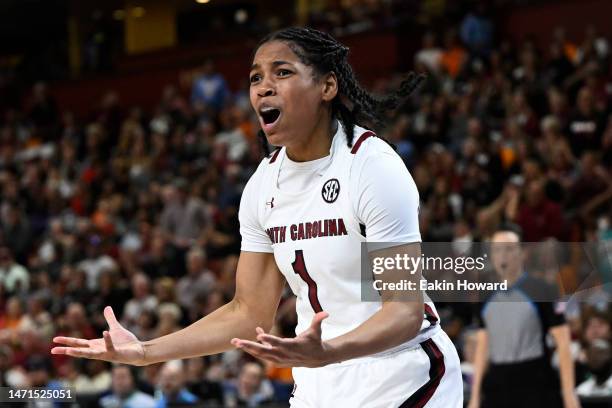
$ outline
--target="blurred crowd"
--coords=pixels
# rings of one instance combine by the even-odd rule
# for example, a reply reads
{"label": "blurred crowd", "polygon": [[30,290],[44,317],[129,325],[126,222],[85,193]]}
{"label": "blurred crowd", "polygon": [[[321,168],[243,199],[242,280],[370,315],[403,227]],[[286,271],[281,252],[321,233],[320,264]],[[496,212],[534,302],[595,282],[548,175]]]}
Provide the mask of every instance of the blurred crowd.
{"label": "blurred crowd", "polygon": [[[121,105],[119,93],[107,92],[87,118],[79,118],[57,104],[45,83],[37,83],[21,107],[4,109],[0,117],[0,386],[75,386],[82,406],[93,406],[162,407],[176,403],[208,402],[228,406],[256,406],[275,401],[286,401],[293,387],[290,370],[263,364],[236,350],[216,356],[157,364],[138,369],[49,355],[53,335],[96,338],[106,326],[101,311],[110,304],[123,324],[143,341],[173,332],[208,314],[232,298],[240,241],[237,214],[242,188],[263,156],[255,134],[259,128],[248,101],[248,89],[231,90],[211,62],[205,63],[188,93],[169,85],[160,90],[161,98],[153,112]],[[444,32],[427,32],[414,59],[415,69],[428,75],[425,85],[394,114],[380,134],[395,144],[415,180],[421,197],[421,232],[423,240],[462,243],[486,241],[501,222],[512,221],[523,227],[525,241],[609,242],[612,238],[612,103],[609,41],[590,26],[581,38],[567,38],[562,27],[555,31],[544,49],[529,39],[517,44],[493,36],[490,20],[477,12],[466,15],[460,25]],[[567,310],[572,333],[578,390],[583,395],[612,395],[610,342],[612,338],[610,293],[603,284],[600,291]],[[440,305],[443,325],[460,351],[468,384],[473,356],[474,316],[459,305]],[[293,297],[287,292],[281,304],[274,333],[292,337],[296,320]],[[379,94],[395,89],[402,76],[391,72],[372,86]],[[569,293],[582,281],[578,269],[562,275],[561,287]]]}

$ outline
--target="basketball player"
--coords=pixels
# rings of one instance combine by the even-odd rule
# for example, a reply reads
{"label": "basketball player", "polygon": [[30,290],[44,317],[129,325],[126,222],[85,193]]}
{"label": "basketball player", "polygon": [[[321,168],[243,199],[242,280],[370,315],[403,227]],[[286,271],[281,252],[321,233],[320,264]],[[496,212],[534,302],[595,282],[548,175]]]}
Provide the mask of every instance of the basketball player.
{"label": "basketball player", "polygon": [[[103,311],[110,327],[100,339],[91,340],[57,337],[52,353],[142,365],[173,359],[220,353],[235,346],[261,359],[271,361],[280,366],[292,366],[296,386],[290,401],[292,407],[461,407],[463,398],[459,361],[452,342],[441,329],[434,305],[419,294],[413,302],[401,302],[395,292],[382,290],[380,302],[361,302],[360,246],[362,242],[393,242],[375,253],[420,255],[420,235],[418,227],[418,190],[403,163],[388,144],[358,124],[381,125],[383,115],[416,87],[421,79],[413,75],[403,82],[397,94],[378,101],[359,86],[347,61],[347,48],[325,33],[306,28],[289,28],[269,35],[257,46],[250,73],[250,98],[268,142],[280,147],[263,160],[243,191],[239,214],[242,243],[236,278],[236,294],[231,302],[186,328],[143,343],[118,323],[109,306]],[[265,333],[271,326],[286,281],[297,297],[298,324],[295,338],[281,338]]]}

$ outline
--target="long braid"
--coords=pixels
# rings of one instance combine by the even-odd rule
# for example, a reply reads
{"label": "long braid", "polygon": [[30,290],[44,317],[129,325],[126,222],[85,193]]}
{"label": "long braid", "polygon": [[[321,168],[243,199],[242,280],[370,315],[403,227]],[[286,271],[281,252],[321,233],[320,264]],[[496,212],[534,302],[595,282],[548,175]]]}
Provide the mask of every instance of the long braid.
{"label": "long braid", "polygon": [[[303,63],[313,67],[316,75],[320,76],[333,71],[338,79],[338,94],[332,102],[332,115],[339,119],[347,136],[347,144],[350,148],[353,143],[355,125],[368,125],[375,130],[381,130],[385,124],[385,113],[394,109],[419,86],[425,77],[412,72],[402,81],[398,90],[391,95],[387,95],[379,99],[373,96],[360,85],[347,59],[349,48],[340,43],[327,33],[309,28],[291,27],[273,33],[267,36],[259,43],[258,48],[265,43],[276,40],[286,42]],[[348,100],[350,107],[343,102],[343,98]],[[265,149],[268,148],[263,134]]]}

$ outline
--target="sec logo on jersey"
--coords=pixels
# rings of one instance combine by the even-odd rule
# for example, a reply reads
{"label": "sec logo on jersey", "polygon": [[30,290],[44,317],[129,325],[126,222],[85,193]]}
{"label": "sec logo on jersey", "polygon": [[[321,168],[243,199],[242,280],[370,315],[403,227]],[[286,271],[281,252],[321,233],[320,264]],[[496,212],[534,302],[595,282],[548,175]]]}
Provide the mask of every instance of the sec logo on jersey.
{"label": "sec logo on jersey", "polygon": [[334,178],[329,180],[324,183],[322,190],[322,197],[326,203],[331,203],[335,202],[338,197],[340,190],[340,185],[338,180]]}

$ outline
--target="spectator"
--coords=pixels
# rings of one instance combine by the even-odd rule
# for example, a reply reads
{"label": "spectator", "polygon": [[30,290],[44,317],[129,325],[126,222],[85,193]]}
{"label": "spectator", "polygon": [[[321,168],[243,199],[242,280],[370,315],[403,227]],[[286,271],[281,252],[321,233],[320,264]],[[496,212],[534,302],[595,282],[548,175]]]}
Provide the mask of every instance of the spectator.
{"label": "spectator", "polygon": [[10,347],[6,345],[0,345],[0,386],[5,387],[9,387],[8,379],[8,375],[11,369],[12,352]]}
{"label": "spectator", "polygon": [[604,312],[596,309],[592,309],[585,313],[583,337],[585,342],[592,343],[597,340],[612,341],[612,322],[610,318],[610,313]]}
{"label": "spectator", "polygon": [[117,266],[113,258],[107,255],[103,251],[103,246],[102,237],[95,235],[89,237],[87,248],[86,258],[79,263],[78,267],[84,271],[87,277],[87,285],[89,289],[93,291],[98,289],[99,278],[101,273],[105,271],[113,271]]}
{"label": "spectator", "polygon": [[461,28],[460,32],[462,41],[467,45],[473,55],[486,57],[489,53],[493,38],[493,24],[490,19],[486,16],[486,11],[484,2],[480,2],[476,7],[475,12],[469,12],[464,18],[461,24]]}
{"label": "spectator", "polygon": [[166,302],[159,305],[157,309],[157,316],[158,324],[154,332],[154,338],[160,337],[172,333],[181,329],[180,322],[182,317],[182,313],[179,307],[174,303],[170,303]]}
{"label": "spectator", "polygon": [[441,64],[446,73],[453,79],[457,78],[467,61],[467,53],[459,44],[456,38],[456,32],[453,30],[448,30],[445,36],[444,47],[442,54]]}
{"label": "spectator", "polygon": [[581,207],[588,203],[593,198],[606,191],[610,186],[611,181],[608,173],[602,165],[601,167],[599,158],[597,152],[585,152],[580,158],[579,164],[575,169],[575,173],[573,182],[568,190],[568,194],[567,207],[572,209]]}
{"label": "spectator", "polygon": [[99,405],[103,408],[119,407],[126,408],[155,408],[155,401],[153,397],[136,389],[134,376],[130,367],[125,365],[118,365],[113,367],[112,372],[112,389],[111,393],[100,398]]}
{"label": "spectator", "polygon": [[569,133],[569,142],[575,156],[581,156],[586,150],[593,151],[598,150],[601,146],[601,139],[605,125],[602,115],[596,110],[594,98],[592,91],[587,88],[582,88],[578,94],[576,104],[577,108],[569,121],[568,127]]}
{"label": "spectator", "polygon": [[156,408],[165,408],[179,405],[183,406],[196,405],[199,401],[197,397],[188,390],[185,386],[183,367],[183,363],[179,360],[165,362],[159,374],[159,388],[156,394]]}
{"label": "spectator", "polygon": [[55,331],[54,322],[50,313],[45,308],[44,300],[39,297],[31,296],[28,300],[28,311],[23,317],[20,323],[20,327],[28,327],[35,330],[49,342],[50,342]]}
{"label": "spectator", "polygon": [[[63,389],[61,383],[53,378],[52,365],[48,356],[44,355],[31,355],[26,362],[27,380],[27,385],[33,388],[49,390],[50,391]],[[59,408],[64,404],[56,400],[55,400],[48,405]]]}
{"label": "spectator", "polygon": [[185,381],[187,389],[196,396],[204,403],[208,403],[212,405],[222,405],[223,401],[223,390],[219,382],[209,380],[206,376],[206,371],[205,358],[201,357],[197,357],[186,360],[186,374]]}
{"label": "spectator", "polygon": [[1,234],[4,240],[16,259],[19,263],[25,263],[31,243],[32,233],[29,221],[15,204],[7,204],[0,206],[0,218]]}
{"label": "spectator", "polygon": [[150,281],[148,277],[142,273],[138,273],[133,277],[131,282],[133,298],[128,301],[125,306],[122,320],[126,326],[130,327],[134,325],[143,311],[148,310],[152,311],[156,309],[158,301],[150,292]]}
{"label": "spectator", "polygon": [[20,327],[24,317],[24,314],[22,302],[17,296],[12,296],[6,303],[6,308],[5,312],[0,317],[0,330],[12,330],[16,329]]}
{"label": "spectator", "polygon": [[30,276],[26,268],[20,264],[16,263],[9,248],[4,246],[0,246],[0,283],[8,293],[26,293],[29,287]]}
{"label": "spectator", "polygon": [[133,332],[138,338],[144,341],[152,339],[155,337],[156,329],[157,331],[158,320],[156,312],[146,309],[141,312],[134,326]]}
{"label": "spectator", "polygon": [[186,249],[195,243],[201,236],[203,230],[210,222],[208,213],[203,201],[199,198],[192,196],[187,192],[188,188],[186,180],[182,179],[177,179],[174,184],[166,186],[164,192],[164,209],[161,215],[160,224],[163,230],[168,236],[171,242],[178,247],[182,249]]}
{"label": "spectator", "polygon": [[542,119],[540,126],[542,136],[537,142],[537,149],[539,154],[543,159],[549,170],[548,176],[553,180],[560,184],[563,190],[570,188],[572,181],[572,172],[575,166],[576,160],[566,139],[562,133],[560,121],[554,115],[549,115]]}
{"label": "spectator", "polygon": [[612,354],[610,341],[602,340],[594,340],[588,347],[586,351],[587,357],[587,366],[591,377],[586,380],[577,387],[577,394],[584,397],[608,397],[612,396]]}
{"label": "spectator", "polygon": [[50,139],[54,131],[54,127],[58,125],[58,110],[57,105],[53,97],[50,95],[47,84],[43,82],[38,82],[33,86],[32,93],[32,99],[29,111],[28,118],[37,129],[39,133],[38,136],[44,141]]}
{"label": "spectator", "polygon": [[103,362],[98,360],[82,361],[71,359],[64,367],[65,373],[65,387],[74,387],[78,396],[86,396],[90,397],[97,396],[111,389],[112,381],[111,373],[108,369],[108,363]]}
{"label": "spectator", "polygon": [[86,338],[88,339],[95,338],[95,332],[88,319],[86,311],[84,307],[81,303],[74,302],[69,304],[65,314],[61,320],[60,318],[60,324],[57,331],[63,335],[74,337]]}
{"label": "spectator", "polygon": [[549,59],[546,70],[547,81],[556,86],[562,86],[567,78],[574,73],[574,64],[569,60],[564,52],[562,44],[556,42],[550,43],[549,52]]}
{"label": "spectator", "polygon": [[576,63],[577,59],[577,53],[578,49],[575,43],[567,39],[565,27],[560,26],[556,27],[553,33],[553,40],[559,44],[562,48],[565,55],[568,59],[574,63]]}
{"label": "spectator", "polygon": [[194,79],[192,88],[191,99],[192,103],[198,105],[203,105],[204,108],[212,108],[214,113],[221,110],[228,99],[229,91],[224,78],[220,73],[215,72],[215,67],[213,61],[209,59],[205,61],[198,76]]}
{"label": "spectator", "polygon": [[241,114],[240,108],[232,106],[230,106],[220,112],[220,118],[223,130],[216,135],[215,143],[223,146],[227,152],[227,159],[233,162],[240,162],[248,151],[248,145],[246,137],[243,131],[239,126],[241,124],[239,121]]}
{"label": "spectator", "polygon": [[595,58],[603,61],[609,54],[609,44],[607,39],[599,33],[594,25],[591,24],[586,27],[585,32],[584,40],[580,47],[577,49],[576,56],[576,62],[580,64],[591,58]]}
{"label": "spectator", "polygon": [[177,286],[177,296],[179,304],[183,307],[189,310],[195,306],[195,299],[197,295],[207,296],[215,287],[216,278],[213,273],[206,268],[206,254],[202,249],[194,247],[186,254],[187,275],[179,280]]}
{"label": "spectator", "polygon": [[264,370],[260,363],[251,362],[243,364],[236,382],[226,382],[225,387],[225,406],[232,407],[240,406],[255,407],[260,406],[272,400],[273,396],[273,389],[270,383],[264,379]]}
{"label": "spectator", "polygon": [[558,204],[546,197],[544,187],[543,180],[533,180],[526,187],[524,203],[519,208],[516,220],[524,232],[524,238],[526,242],[535,242],[540,241],[546,238],[553,237],[562,240],[563,222],[561,210]]}
{"label": "spectator", "polygon": [[415,55],[415,63],[417,66],[421,64],[430,72],[434,74],[438,74],[440,67],[442,55],[442,51],[436,46],[434,33],[428,32],[423,36],[422,47]]}
{"label": "spectator", "polygon": [[[170,242],[171,237],[167,237],[160,228],[156,228],[152,232],[147,252],[140,258],[140,263],[142,268],[146,275],[154,279],[162,277],[181,277],[184,273],[184,269],[183,262],[177,262],[179,254],[177,248],[173,246]],[[131,265],[135,269],[138,265]]]}

